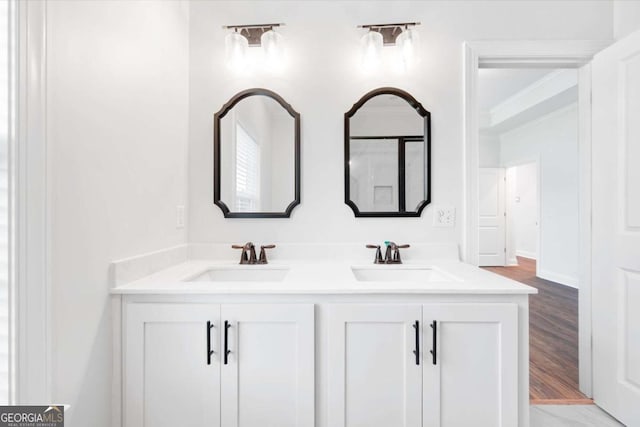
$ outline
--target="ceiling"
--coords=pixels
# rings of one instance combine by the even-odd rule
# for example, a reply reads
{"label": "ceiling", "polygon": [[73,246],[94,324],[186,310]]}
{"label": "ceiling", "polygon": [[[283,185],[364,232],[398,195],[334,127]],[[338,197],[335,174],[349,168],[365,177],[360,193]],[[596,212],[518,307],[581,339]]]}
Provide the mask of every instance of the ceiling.
{"label": "ceiling", "polygon": [[576,69],[480,69],[478,83],[479,124],[481,131],[495,134],[499,134],[521,126],[531,121],[576,102],[578,98],[578,74]]}
{"label": "ceiling", "polygon": [[479,110],[484,111],[489,110],[498,105],[507,99],[545,76],[555,71],[554,69],[509,69],[505,68],[495,69],[489,69],[479,68],[478,89],[478,94]]}

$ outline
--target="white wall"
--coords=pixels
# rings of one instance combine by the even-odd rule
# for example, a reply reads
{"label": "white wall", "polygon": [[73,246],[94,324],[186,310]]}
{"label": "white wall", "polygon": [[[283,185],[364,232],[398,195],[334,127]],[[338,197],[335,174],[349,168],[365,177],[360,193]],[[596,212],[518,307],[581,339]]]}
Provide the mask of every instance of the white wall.
{"label": "white wall", "polygon": [[[433,115],[433,204],[450,204],[461,210],[463,169],[462,136],[462,41],[484,39],[611,39],[613,32],[612,3],[596,1],[553,1],[541,5],[539,1],[321,2],[226,1],[219,2],[105,1],[55,1],[47,4],[47,134],[50,151],[50,200],[52,212],[53,401],[72,404],[67,424],[72,427],[107,427],[110,423],[111,348],[107,266],[112,260],[185,242],[185,232],[175,228],[176,206],[188,200],[189,242],[264,241],[341,241],[368,242],[393,238],[400,242],[461,242],[460,224],[452,228],[431,228],[431,208],[418,219],[357,219],[343,202],[342,137],[343,115],[357,99],[373,88],[389,85],[409,90]],[[220,210],[212,204],[212,114],[237,91],[262,85],[279,93],[302,114],[302,203],[289,220],[225,220]],[[282,75],[234,75],[223,66],[223,23],[286,22],[282,31],[288,39],[290,66]],[[367,76],[359,70],[359,23],[421,20],[421,64],[407,76],[385,69]],[[187,136],[189,148],[187,181],[185,155]]]}
{"label": "white wall", "polygon": [[622,38],[630,34],[635,31],[640,30],[640,0],[614,0],[613,3],[614,29],[614,38],[617,40]]}
{"label": "white wall", "polygon": [[495,168],[500,167],[500,142],[499,135],[487,132],[482,132],[481,130],[479,137],[479,168]]}
{"label": "white wall", "polygon": [[512,188],[507,191],[508,197],[507,201],[508,207],[508,215],[512,219],[511,229],[514,234],[514,251],[516,256],[522,256],[534,259],[537,258],[538,207],[537,198],[537,163],[528,163],[510,168],[507,173],[508,186]]}
{"label": "white wall", "polygon": [[549,114],[523,126],[501,135],[501,161],[503,166],[511,166],[539,159],[540,189],[541,232],[538,259],[538,276],[575,287],[578,279],[579,219],[578,138],[578,114],[577,103]]}
{"label": "white wall", "polygon": [[52,290],[53,402],[72,404],[66,425],[73,427],[110,427],[111,323],[108,290],[108,267],[113,260],[186,242],[184,229],[176,229],[176,205],[186,203],[186,155],[188,128],[188,5],[181,2],[52,1],[47,4],[47,84],[48,141],[50,157],[50,200],[52,212]]}
{"label": "white wall", "polygon": [[[189,181],[189,240],[195,242],[289,241],[370,242],[391,239],[401,242],[461,242],[460,222],[453,228],[432,228],[433,205],[451,204],[461,212],[463,181],[462,44],[464,40],[499,39],[612,39],[612,5],[608,2],[557,1],[541,3],[537,1],[459,1],[403,2],[399,1],[360,2],[340,1],[270,2],[192,2],[191,15]],[[233,94],[250,87],[266,87],[280,93],[302,116],[302,203],[288,220],[224,220],[221,210],[212,204],[212,116]],[[432,113],[433,129],[432,151],[432,206],[425,209],[421,218],[397,219],[357,219],[343,201],[343,114],[367,91],[382,86],[396,86],[409,92]],[[282,33],[287,38],[289,65],[282,75],[271,76],[261,71],[246,75],[234,75],[224,66],[224,23],[285,22]],[[419,21],[422,41],[418,67],[407,75],[398,74],[388,67],[367,75],[360,70],[358,24],[401,21]]]}

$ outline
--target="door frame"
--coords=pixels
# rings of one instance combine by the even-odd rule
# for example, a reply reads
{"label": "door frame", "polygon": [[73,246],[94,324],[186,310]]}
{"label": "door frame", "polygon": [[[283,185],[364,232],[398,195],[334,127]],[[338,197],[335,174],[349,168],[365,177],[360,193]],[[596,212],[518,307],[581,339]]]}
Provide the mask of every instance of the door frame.
{"label": "door frame", "polygon": [[478,265],[478,217],[479,119],[477,104],[478,69],[482,67],[501,68],[579,68],[579,93],[578,97],[579,123],[580,231],[579,312],[579,389],[587,396],[592,397],[592,364],[591,341],[592,337],[591,322],[592,313],[591,300],[591,273],[589,268],[591,252],[591,77],[590,61],[595,54],[611,44],[614,40],[591,40],[497,41],[468,41],[463,44],[463,95],[464,133],[463,154],[464,160],[463,221],[462,252],[464,261]]}
{"label": "door frame", "polygon": [[47,23],[47,3],[43,1],[22,2],[11,0],[10,6],[15,14],[15,27],[12,32],[16,46],[16,62],[11,65],[11,72],[15,72],[15,114],[13,128],[10,135],[9,182],[11,196],[9,202],[10,215],[9,258],[10,289],[11,383],[10,399],[12,404],[39,404],[51,401],[52,386],[51,283],[51,202],[49,198],[51,181],[50,148],[47,141],[47,85],[46,65],[47,51],[46,35]]}

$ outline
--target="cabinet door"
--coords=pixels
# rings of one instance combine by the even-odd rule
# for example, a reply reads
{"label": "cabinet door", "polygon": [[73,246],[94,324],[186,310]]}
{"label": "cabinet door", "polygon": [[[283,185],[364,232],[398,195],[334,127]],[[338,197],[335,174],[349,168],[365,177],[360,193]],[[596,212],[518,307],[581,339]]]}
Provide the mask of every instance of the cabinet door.
{"label": "cabinet door", "polygon": [[[125,311],[124,386],[124,427],[219,427],[220,383],[219,344],[219,306],[202,304],[128,304]],[[215,352],[210,358],[208,350]],[[214,325],[209,329],[208,321]]]}
{"label": "cabinet door", "polygon": [[[328,314],[328,424],[332,427],[415,427],[421,426],[422,372],[422,360],[420,352],[416,361],[416,340],[420,338],[421,305],[364,305],[346,304],[330,306]],[[414,327],[418,321],[418,333]]]}
{"label": "cabinet door", "polygon": [[[516,304],[439,304],[423,306],[424,334],[424,427],[457,427],[480,426],[513,427],[518,425],[518,310]],[[432,325],[436,328],[435,340]],[[435,351],[435,361],[431,352]]]}
{"label": "cabinet door", "polygon": [[227,340],[223,329],[222,346],[228,350],[227,362],[222,362],[221,377],[222,427],[314,427],[314,350],[314,305],[239,304],[235,305],[222,305],[221,314],[223,328],[228,324]]}

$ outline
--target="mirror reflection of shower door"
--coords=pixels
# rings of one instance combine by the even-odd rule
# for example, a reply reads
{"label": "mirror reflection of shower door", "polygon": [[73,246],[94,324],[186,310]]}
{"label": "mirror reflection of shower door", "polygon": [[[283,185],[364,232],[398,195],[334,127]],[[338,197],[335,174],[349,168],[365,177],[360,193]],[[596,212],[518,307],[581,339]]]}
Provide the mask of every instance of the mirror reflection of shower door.
{"label": "mirror reflection of shower door", "polygon": [[352,139],[350,150],[350,166],[351,170],[350,183],[350,190],[352,199],[357,201],[359,208],[364,211],[383,212],[397,211],[399,206],[398,163],[398,139],[375,139]]}
{"label": "mirror reflection of shower door", "polygon": [[416,139],[404,138],[405,150],[405,199],[406,209],[409,211],[417,210],[419,205],[423,202],[426,192],[426,176],[425,178],[426,165],[425,144],[422,138]]}
{"label": "mirror reflection of shower door", "polygon": [[417,211],[424,198],[426,184],[425,179],[425,149],[424,139],[420,136],[399,136],[395,137],[375,136],[367,137],[353,137],[350,142],[349,160],[350,174],[350,197],[362,211],[375,212],[398,212]]}
{"label": "mirror reflection of shower door", "polygon": [[[415,98],[402,90],[388,87],[374,90],[364,95],[345,115],[345,203],[351,207],[356,217],[419,217],[430,200],[430,115]],[[357,187],[351,178],[354,174],[357,178]]]}

